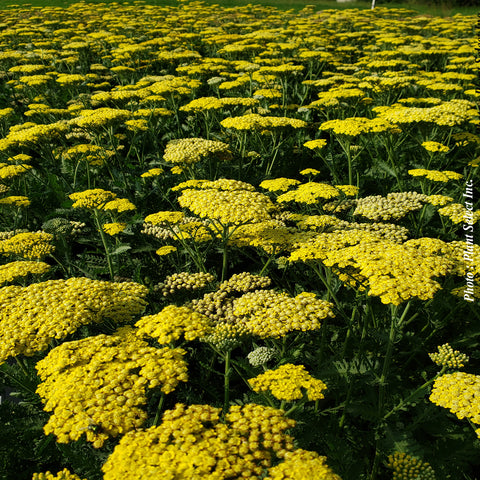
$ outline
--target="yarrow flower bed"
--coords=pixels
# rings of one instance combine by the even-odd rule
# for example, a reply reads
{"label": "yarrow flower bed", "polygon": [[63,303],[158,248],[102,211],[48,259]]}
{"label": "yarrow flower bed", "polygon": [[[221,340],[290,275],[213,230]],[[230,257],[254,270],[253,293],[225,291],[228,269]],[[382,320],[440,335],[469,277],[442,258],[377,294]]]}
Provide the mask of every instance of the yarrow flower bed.
{"label": "yarrow flower bed", "polygon": [[353,480],[474,478],[479,468],[479,327],[480,269],[478,179],[480,159],[478,68],[474,16],[435,18],[404,9],[318,10],[312,4],[297,12],[256,5],[228,8],[181,0],[176,6],[155,6],[144,3],[78,3],[65,8],[8,6],[0,11],[0,473],[4,480],[224,479]]}

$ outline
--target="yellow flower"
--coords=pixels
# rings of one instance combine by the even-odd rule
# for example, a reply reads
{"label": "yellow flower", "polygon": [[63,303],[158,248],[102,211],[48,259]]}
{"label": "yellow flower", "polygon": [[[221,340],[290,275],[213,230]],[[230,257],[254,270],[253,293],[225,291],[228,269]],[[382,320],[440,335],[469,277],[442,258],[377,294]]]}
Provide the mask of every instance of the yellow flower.
{"label": "yellow flower", "polygon": [[32,479],[33,480],[83,480],[78,476],[70,472],[67,468],[60,471],[55,475],[48,471],[44,473],[34,473]]}
{"label": "yellow flower", "polygon": [[306,371],[303,365],[285,364],[274,370],[269,370],[248,381],[253,390],[257,392],[264,391],[270,391],[273,396],[279,400],[294,401],[302,398],[304,394],[302,389],[305,389],[308,400],[318,400],[324,398],[323,392],[327,387],[322,381],[314,378]]}
{"label": "yellow flower", "polygon": [[[305,143],[302,145],[310,149],[314,150],[318,148],[319,149],[323,148],[327,143],[327,141],[323,139],[315,139],[317,140],[312,140]],[[306,175],[304,173],[300,172],[302,175]],[[314,169],[309,169],[312,170]]]}
{"label": "yellow flower", "polygon": [[449,147],[438,142],[428,141],[427,142],[423,142],[422,145],[425,149],[426,150],[430,152],[440,152],[445,153],[449,151]]}
{"label": "yellow flower", "polygon": [[0,364],[11,356],[23,355],[31,356],[48,348],[53,339],[59,340],[76,331],[80,326],[98,322],[108,318],[115,322],[125,322],[144,310],[145,304],[144,298],[148,292],[147,288],[132,282],[113,283],[83,278],[71,278],[67,280],[53,280],[33,284],[26,287],[10,286],[0,288],[0,303],[2,307],[0,314]]}
{"label": "yellow flower", "polygon": [[463,175],[450,171],[441,171],[421,169],[413,169],[408,171],[408,173],[413,176],[425,176],[428,180],[443,182],[447,182],[451,179],[457,180],[463,178]]}
{"label": "yellow flower", "polygon": [[150,224],[157,225],[161,225],[176,224],[180,222],[185,218],[183,212],[177,211],[163,211],[148,215],[145,219],[145,222]]}
{"label": "yellow flower", "polygon": [[176,251],[177,251],[177,247],[169,245],[161,247],[157,250],[156,249],[156,254],[160,256],[165,256]]}
{"label": "yellow flower", "polygon": [[179,339],[182,335],[188,341],[205,336],[212,327],[212,323],[209,318],[186,307],[178,307],[174,305],[168,305],[160,313],[143,317],[134,325],[138,328],[137,335],[142,336],[148,336],[156,339],[161,344],[167,344]]}
{"label": "yellow flower", "polygon": [[278,191],[287,191],[291,186],[296,185],[300,183],[300,181],[294,179],[282,178],[278,178],[269,180],[265,180],[260,183],[260,187],[273,192]]}
{"label": "yellow flower", "polygon": [[167,394],[172,392],[180,381],[187,382],[187,366],[183,358],[185,351],[181,349],[154,348],[138,338],[131,327],[125,327],[113,335],[100,335],[77,341],[67,342],[55,348],[42,360],[37,363],[36,368],[42,381],[36,390],[45,404],[44,410],[53,412],[44,428],[45,434],[54,433],[59,443],[67,443],[78,440],[82,435],[97,448],[101,447],[108,437],[122,435],[141,426],[148,416],[141,406],[146,404],[146,389],[158,387]]}
{"label": "yellow flower", "polygon": [[28,259],[39,259],[51,253],[55,250],[55,246],[50,243],[53,239],[53,235],[45,232],[23,232],[15,235],[5,240],[0,240],[0,252],[4,255],[18,255]]}
{"label": "yellow flower", "polygon": [[153,168],[142,174],[141,175],[142,178],[153,177],[161,175],[164,171],[162,168]]}
{"label": "yellow flower", "polygon": [[50,269],[50,265],[43,262],[33,261],[18,261],[12,262],[0,266],[0,285],[14,281],[15,279],[24,277],[31,274],[39,275],[45,273]]}
{"label": "yellow flower", "polygon": [[264,480],[303,480],[307,479],[312,480],[342,480],[339,476],[334,473],[326,463],[326,457],[320,456],[318,453],[301,449],[297,449],[293,451],[286,452],[282,462],[268,470],[268,475]]}
{"label": "yellow flower", "polygon": [[107,223],[102,226],[103,231],[104,231],[109,235],[113,236],[118,234],[122,232],[126,228],[127,224],[125,223],[121,223],[115,222],[113,223]]}
{"label": "yellow flower", "polygon": [[319,174],[321,172],[317,170],[312,168],[308,168],[299,172],[300,174],[305,176],[312,175],[314,176]]}
{"label": "yellow flower", "polygon": [[180,478],[259,478],[263,472],[287,452],[293,450],[293,438],[285,433],[287,429],[294,426],[295,422],[285,417],[283,411],[268,407],[252,404],[240,406],[231,406],[223,421],[219,420],[221,409],[206,405],[190,405],[176,404],[172,410],[168,410],[163,414],[162,423],[157,427],[128,432],[120,441],[102,468],[105,480],[115,480],[126,477],[130,480],[154,479],[150,472],[162,472],[162,479],[173,480]]}
{"label": "yellow flower", "polygon": [[103,207],[106,203],[116,198],[116,194],[112,192],[101,189],[91,189],[81,192],[76,192],[69,195],[70,199],[74,200],[72,207],[75,208],[99,209]]}
{"label": "yellow flower", "polygon": [[29,206],[31,202],[30,201],[27,196],[9,196],[0,199],[0,205],[10,205],[18,207],[25,207]]}
{"label": "yellow flower", "polygon": [[206,158],[213,157],[223,161],[229,160],[233,157],[229,149],[229,145],[222,142],[203,139],[204,138],[187,138],[185,139],[172,140],[166,145],[164,156],[164,160],[169,163],[184,165],[189,165],[197,163]]}
{"label": "yellow flower", "polygon": [[[480,425],[480,403],[479,399],[480,385],[480,376],[463,372],[457,372],[443,375],[436,380],[433,386],[431,394],[429,398],[432,403],[447,408],[460,419],[467,418],[475,424]],[[480,427],[476,432],[480,438]]]}

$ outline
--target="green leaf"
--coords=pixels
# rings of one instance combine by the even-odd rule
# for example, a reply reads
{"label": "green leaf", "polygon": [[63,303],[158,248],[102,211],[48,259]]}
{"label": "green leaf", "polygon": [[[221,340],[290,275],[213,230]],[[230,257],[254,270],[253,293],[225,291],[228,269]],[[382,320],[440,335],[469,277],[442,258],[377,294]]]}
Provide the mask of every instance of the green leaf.
{"label": "green leaf", "polygon": [[132,247],[129,245],[124,244],[126,245],[121,245],[112,252],[111,251],[112,256],[113,254],[117,255],[118,254],[123,253],[131,249]]}

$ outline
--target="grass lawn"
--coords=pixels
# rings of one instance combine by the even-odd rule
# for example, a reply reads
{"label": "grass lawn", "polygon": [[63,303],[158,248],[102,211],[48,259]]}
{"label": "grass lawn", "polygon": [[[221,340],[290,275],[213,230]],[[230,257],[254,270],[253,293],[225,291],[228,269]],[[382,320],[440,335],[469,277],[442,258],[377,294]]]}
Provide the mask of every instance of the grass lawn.
{"label": "grass lawn", "polygon": [[[216,4],[226,7],[232,7],[258,3],[269,6],[274,6],[285,10],[289,9],[300,10],[306,5],[315,5],[317,9],[349,9],[353,8],[366,9],[371,9],[371,1],[365,1],[361,0],[350,3],[338,3],[334,0],[307,1],[301,0],[264,0],[261,2],[257,2],[249,0],[206,0],[205,3],[210,4]],[[417,11],[424,14],[446,17],[458,14],[473,15],[480,11],[480,7],[457,7],[453,6],[447,1],[440,2],[441,4],[433,5],[429,2],[425,2],[414,0],[408,0],[404,2],[386,2],[382,0],[377,0],[376,7],[402,8],[406,8]],[[10,2],[5,0],[0,3],[0,8],[6,8],[10,5],[38,6],[55,6],[66,7],[73,3],[77,3],[77,0],[18,0]],[[176,5],[179,3],[174,0],[146,0],[144,3],[155,5]],[[115,3],[114,0],[90,0],[85,3]],[[134,0],[129,0],[121,3],[134,3]]]}

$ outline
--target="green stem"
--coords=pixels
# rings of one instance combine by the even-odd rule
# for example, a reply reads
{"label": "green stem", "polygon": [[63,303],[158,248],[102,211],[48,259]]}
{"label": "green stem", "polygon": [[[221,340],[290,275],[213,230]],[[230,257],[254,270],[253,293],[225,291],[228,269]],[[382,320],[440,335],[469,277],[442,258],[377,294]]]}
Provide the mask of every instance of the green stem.
{"label": "green stem", "polygon": [[[379,384],[378,408],[377,410],[379,419],[383,418],[383,411],[385,400],[386,388],[386,381],[392,358],[394,344],[397,332],[402,326],[402,324],[410,307],[411,303],[409,300],[400,318],[397,323],[397,316],[398,306],[391,305],[391,320],[389,337],[383,366]],[[377,441],[375,456],[370,477],[370,480],[376,480],[380,461],[380,457],[379,442]],[[380,421],[377,427],[377,429],[380,425]]]}
{"label": "green stem", "polygon": [[399,410],[405,405],[420,392],[430,385],[446,371],[447,367],[444,366],[438,374],[433,378],[429,380],[423,384],[419,387],[406,398],[402,400],[383,417],[383,421],[384,421]]}
{"label": "green stem", "polygon": [[114,277],[114,273],[112,261],[107,242],[105,235],[105,234],[100,223],[98,210],[94,209],[93,212],[98,231],[99,231],[102,243],[103,244],[106,255],[107,262],[111,279],[113,281]]}
{"label": "green stem", "polygon": [[15,358],[16,362],[26,377],[29,377],[29,374],[24,364],[19,360],[17,356],[13,357]]}
{"label": "green stem", "polygon": [[164,392],[162,392],[160,397],[156,412],[154,421],[153,425],[156,426],[158,426],[158,424],[165,399],[165,395],[166,396]]}
{"label": "green stem", "polygon": [[232,351],[228,350],[225,355],[225,362],[224,385],[224,404],[223,411],[225,415],[229,409],[230,401],[230,377],[231,369],[230,364],[231,356],[231,352]]}

